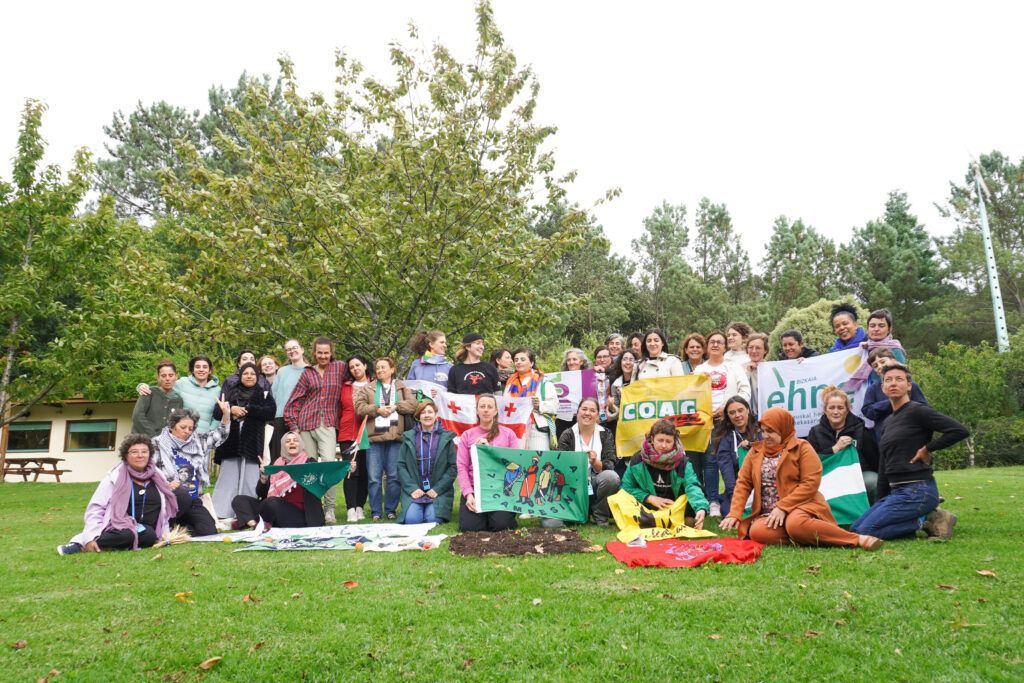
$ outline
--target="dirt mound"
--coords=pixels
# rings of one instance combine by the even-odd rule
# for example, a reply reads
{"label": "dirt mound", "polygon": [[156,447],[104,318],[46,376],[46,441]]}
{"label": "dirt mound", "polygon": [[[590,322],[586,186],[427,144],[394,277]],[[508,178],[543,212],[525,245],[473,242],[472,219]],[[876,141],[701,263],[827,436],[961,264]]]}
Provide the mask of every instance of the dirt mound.
{"label": "dirt mound", "polygon": [[496,556],[541,555],[587,552],[592,550],[593,544],[573,530],[565,529],[546,529],[524,528],[512,531],[492,532],[465,532],[449,539],[449,548],[452,553],[465,556]]}

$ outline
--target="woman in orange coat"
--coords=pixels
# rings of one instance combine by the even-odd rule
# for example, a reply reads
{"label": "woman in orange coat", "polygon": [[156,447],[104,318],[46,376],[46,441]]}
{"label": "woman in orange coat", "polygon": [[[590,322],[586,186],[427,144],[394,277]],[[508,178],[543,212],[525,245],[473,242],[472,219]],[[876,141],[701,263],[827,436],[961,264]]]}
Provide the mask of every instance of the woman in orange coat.
{"label": "woman in orange coat", "polygon": [[[825,499],[819,491],[822,472],[821,460],[809,443],[796,437],[793,416],[783,408],[773,406],[760,417],[763,440],[755,443],[742,464],[736,483],[729,513],[719,524],[723,531],[739,527],[739,538],[749,538],[760,543],[858,547],[868,550],[877,550],[883,542],[879,539],[846,531],[838,526]],[[743,519],[743,511],[751,490],[754,494],[751,515]]]}

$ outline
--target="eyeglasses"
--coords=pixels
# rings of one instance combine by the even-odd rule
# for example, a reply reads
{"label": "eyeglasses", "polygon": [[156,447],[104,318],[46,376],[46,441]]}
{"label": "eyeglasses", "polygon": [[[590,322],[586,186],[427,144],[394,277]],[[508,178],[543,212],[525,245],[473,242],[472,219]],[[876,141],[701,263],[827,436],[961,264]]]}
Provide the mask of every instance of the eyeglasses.
{"label": "eyeglasses", "polygon": [[720,340],[712,340],[707,342],[709,346],[712,345],[724,345],[725,342]]}

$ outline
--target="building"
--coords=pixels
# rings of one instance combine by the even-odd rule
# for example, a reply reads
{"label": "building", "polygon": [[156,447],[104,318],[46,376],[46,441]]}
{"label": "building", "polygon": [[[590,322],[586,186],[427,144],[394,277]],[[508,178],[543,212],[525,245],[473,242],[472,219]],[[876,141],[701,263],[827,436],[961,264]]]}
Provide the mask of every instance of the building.
{"label": "building", "polygon": [[[98,482],[119,460],[116,446],[131,432],[134,401],[99,402],[79,399],[71,399],[59,404],[41,403],[34,405],[28,413],[10,424],[7,436],[7,457],[17,457],[46,455],[64,459],[59,468],[70,471],[61,475],[61,482]],[[7,482],[23,482],[22,476],[8,476]],[[43,475],[38,481],[54,481],[54,477]]]}

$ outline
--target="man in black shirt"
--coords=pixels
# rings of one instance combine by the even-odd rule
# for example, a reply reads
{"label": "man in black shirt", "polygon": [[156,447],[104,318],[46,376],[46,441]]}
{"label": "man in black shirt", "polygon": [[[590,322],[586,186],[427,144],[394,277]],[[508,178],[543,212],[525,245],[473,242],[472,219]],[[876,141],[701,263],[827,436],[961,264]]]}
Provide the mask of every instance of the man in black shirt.
{"label": "man in black shirt", "polygon": [[[932,537],[948,539],[956,522],[956,516],[938,508],[939,496],[932,470],[932,453],[955,444],[968,436],[970,432],[960,423],[929,406],[910,400],[912,380],[908,367],[900,364],[892,364],[883,370],[882,389],[892,404],[892,413],[886,423],[886,428],[879,446],[878,498],[875,504],[850,527],[851,531],[884,539],[912,538],[917,530],[922,528]],[[939,438],[933,438],[936,431]]]}

